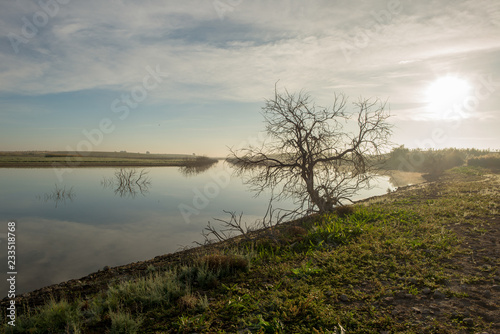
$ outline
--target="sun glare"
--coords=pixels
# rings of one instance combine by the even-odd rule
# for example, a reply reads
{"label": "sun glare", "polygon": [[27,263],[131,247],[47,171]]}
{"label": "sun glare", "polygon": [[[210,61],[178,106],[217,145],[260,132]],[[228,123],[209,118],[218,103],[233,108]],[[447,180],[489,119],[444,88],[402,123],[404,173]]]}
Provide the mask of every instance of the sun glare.
{"label": "sun glare", "polygon": [[426,94],[428,104],[428,108],[431,113],[431,118],[444,119],[455,118],[459,113],[457,108],[461,108],[466,98],[470,93],[471,87],[467,81],[458,77],[446,76],[447,77],[442,77],[433,82],[428,88]]}

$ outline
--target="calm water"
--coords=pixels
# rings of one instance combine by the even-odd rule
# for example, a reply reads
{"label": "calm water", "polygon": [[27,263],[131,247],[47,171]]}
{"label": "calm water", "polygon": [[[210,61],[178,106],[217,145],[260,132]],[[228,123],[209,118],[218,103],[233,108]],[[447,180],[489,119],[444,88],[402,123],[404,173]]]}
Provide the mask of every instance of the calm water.
{"label": "calm water", "polygon": [[[177,167],[157,167],[143,169],[149,173],[129,187],[121,186],[115,174],[119,169],[111,168],[80,168],[68,170],[60,181],[53,169],[0,169],[0,241],[1,247],[0,260],[3,276],[7,271],[7,254],[6,245],[7,221],[16,221],[17,294],[26,292],[74,278],[79,278],[107,266],[115,266],[149,259],[156,256],[176,251],[185,246],[193,246],[193,241],[204,241],[200,233],[209,220],[214,222],[213,218],[227,218],[223,210],[243,212],[247,222],[252,223],[266,212],[268,196],[254,198],[240,179],[232,176],[230,167],[221,162],[200,174],[183,172]],[[386,193],[387,188],[393,188],[387,177],[380,177],[378,186],[359,195],[358,199]],[[0,298],[7,295],[7,279],[2,279]],[[283,203],[280,207],[291,208],[291,203]]]}

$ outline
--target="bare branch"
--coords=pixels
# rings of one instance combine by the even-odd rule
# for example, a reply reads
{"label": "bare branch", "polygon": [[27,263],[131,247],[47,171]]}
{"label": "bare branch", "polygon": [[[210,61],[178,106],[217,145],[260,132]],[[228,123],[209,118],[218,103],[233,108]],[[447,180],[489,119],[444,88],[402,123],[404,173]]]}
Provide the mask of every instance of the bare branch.
{"label": "bare branch", "polygon": [[[304,210],[322,212],[331,210],[354,195],[361,188],[368,187],[377,157],[390,147],[391,126],[387,121],[389,113],[386,107],[387,102],[383,102],[377,99],[361,99],[353,104],[355,112],[347,112],[347,97],[342,94],[334,94],[332,107],[317,106],[311,99],[309,94],[302,92],[291,94],[286,90],[281,94],[275,86],[274,98],[265,101],[262,113],[266,123],[266,129],[269,140],[266,144],[259,147],[250,146],[238,151],[231,150],[228,160],[236,166],[236,173],[246,177],[245,181],[257,195],[270,188],[276,193],[275,199],[293,198]],[[352,132],[343,127],[348,124],[357,126],[357,131]]]}

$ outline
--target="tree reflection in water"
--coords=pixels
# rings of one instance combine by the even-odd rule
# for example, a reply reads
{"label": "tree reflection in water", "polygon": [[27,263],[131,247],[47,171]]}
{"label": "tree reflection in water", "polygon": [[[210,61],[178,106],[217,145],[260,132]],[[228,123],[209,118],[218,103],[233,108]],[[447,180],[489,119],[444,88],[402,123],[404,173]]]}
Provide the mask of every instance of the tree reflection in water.
{"label": "tree reflection in water", "polygon": [[122,197],[130,197],[134,198],[139,193],[144,196],[148,193],[151,186],[151,181],[148,175],[149,172],[143,169],[139,171],[135,169],[122,169],[116,170],[113,177],[108,178],[104,177],[101,181],[101,185],[105,188],[110,188],[114,189],[114,193]]}
{"label": "tree reflection in water", "polygon": [[185,177],[189,177],[197,175],[202,173],[205,172],[213,167],[217,162],[214,163],[206,165],[194,166],[183,166],[179,168],[180,173]]}
{"label": "tree reflection in water", "polygon": [[185,161],[185,165],[179,168],[179,171],[183,176],[188,177],[194,176],[205,172],[215,166],[219,160],[206,157],[202,157],[197,157],[193,160]]}
{"label": "tree reflection in water", "polygon": [[46,202],[52,201],[55,202],[55,206],[57,209],[58,204],[61,203],[66,204],[67,199],[68,200],[72,202],[76,196],[73,190],[73,186],[67,190],[65,185],[63,188],[59,188],[56,184],[54,189],[50,192],[46,193],[42,195],[38,195],[35,197],[39,200]]}

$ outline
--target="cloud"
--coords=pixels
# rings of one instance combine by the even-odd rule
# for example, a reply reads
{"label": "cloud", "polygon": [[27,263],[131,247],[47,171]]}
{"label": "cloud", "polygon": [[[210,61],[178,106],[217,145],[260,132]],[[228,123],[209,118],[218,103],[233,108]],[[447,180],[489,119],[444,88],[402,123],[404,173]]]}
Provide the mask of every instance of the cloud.
{"label": "cloud", "polygon": [[[180,3],[112,1],[71,2],[61,7],[57,15],[50,19],[46,26],[15,55],[4,43],[1,52],[6,61],[0,67],[0,89],[5,92],[34,95],[96,89],[125,92],[141,82],[147,66],[159,65],[170,76],[147,102],[205,100],[260,101],[269,95],[276,81],[291,90],[307,89],[317,93],[320,99],[328,99],[333,88],[346,89],[349,95],[372,95],[394,99],[397,103],[411,95],[411,83],[422,79],[422,73],[430,74],[445,63],[451,67],[472,52],[496,57],[500,44],[497,36],[498,8],[491,1],[475,2],[470,1],[448,2],[437,8],[435,4],[406,1],[377,1],[355,5],[347,1],[332,4],[326,1],[312,1],[305,4],[299,1],[241,1],[226,2],[232,8],[221,17],[211,1],[193,1]],[[7,31],[19,30],[22,15],[28,17],[41,8],[31,5],[22,9],[11,4],[0,18],[8,25]],[[400,85],[407,82],[406,90]]]}

